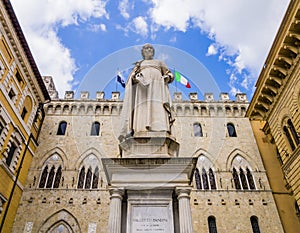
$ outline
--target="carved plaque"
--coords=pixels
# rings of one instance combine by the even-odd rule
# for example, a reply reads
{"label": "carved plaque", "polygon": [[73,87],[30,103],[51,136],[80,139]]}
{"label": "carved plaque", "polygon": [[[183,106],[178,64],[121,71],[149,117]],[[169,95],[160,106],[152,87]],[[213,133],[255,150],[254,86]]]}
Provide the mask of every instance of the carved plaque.
{"label": "carved plaque", "polygon": [[169,204],[140,204],[136,205],[132,205],[131,212],[130,233],[173,233],[173,222],[171,209]]}

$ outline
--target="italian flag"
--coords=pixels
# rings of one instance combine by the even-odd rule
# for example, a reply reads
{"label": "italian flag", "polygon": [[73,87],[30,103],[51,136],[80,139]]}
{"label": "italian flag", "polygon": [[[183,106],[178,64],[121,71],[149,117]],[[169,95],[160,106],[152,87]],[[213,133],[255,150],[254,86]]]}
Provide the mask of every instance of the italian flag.
{"label": "italian flag", "polygon": [[181,83],[182,84],[186,86],[184,87],[191,88],[190,83],[188,81],[183,75],[176,71],[174,71],[175,79],[176,81]]}

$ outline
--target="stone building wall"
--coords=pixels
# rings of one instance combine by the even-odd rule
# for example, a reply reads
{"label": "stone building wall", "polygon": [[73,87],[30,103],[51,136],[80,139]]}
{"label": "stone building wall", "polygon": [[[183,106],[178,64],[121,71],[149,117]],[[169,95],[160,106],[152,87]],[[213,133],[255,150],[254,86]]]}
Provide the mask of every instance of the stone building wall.
{"label": "stone building wall", "polygon": [[[45,106],[46,116],[42,130],[36,155],[33,160],[26,186],[14,225],[13,232],[44,232],[55,229],[72,230],[76,232],[107,232],[109,209],[109,195],[106,179],[101,163],[101,158],[119,157],[118,134],[122,101],[115,95],[113,99],[105,100],[73,99],[72,94],[64,99],[54,100]],[[175,98],[173,102],[176,118],[172,131],[180,145],[179,157],[199,157],[197,167],[200,174],[200,180],[194,179],[190,202],[191,204],[194,233],[208,232],[208,217],[213,216],[216,220],[218,232],[252,232],[250,219],[252,215],[257,217],[261,232],[283,232],[266,175],[248,118],[244,117],[248,105],[248,101],[238,99],[234,101],[221,99],[217,101],[207,100],[200,101],[196,99],[184,100]],[[79,174],[83,164],[90,166],[98,165],[100,169],[98,187],[94,189],[78,189]],[[39,187],[43,171],[46,165],[50,167],[55,165],[56,173],[58,163],[62,168],[62,175],[58,187],[52,188]],[[253,178],[252,188],[248,179],[248,188],[241,188],[237,190],[233,176],[233,167],[239,172],[241,167],[245,173],[249,170]],[[99,136],[91,136],[92,122],[100,122]],[[64,120],[67,124],[65,135],[57,135],[58,126]],[[227,129],[227,123],[233,124],[236,131],[236,137],[231,137]],[[194,123],[201,125],[202,134],[194,133]],[[207,181],[203,176],[203,168],[207,173]],[[209,175],[210,169],[213,175],[214,183]]]}

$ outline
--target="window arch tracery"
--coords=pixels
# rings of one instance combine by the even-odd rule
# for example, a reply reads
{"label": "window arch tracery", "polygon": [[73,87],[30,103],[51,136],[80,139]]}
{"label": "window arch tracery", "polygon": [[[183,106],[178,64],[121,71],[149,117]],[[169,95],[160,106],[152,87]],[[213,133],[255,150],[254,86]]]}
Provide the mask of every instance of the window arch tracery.
{"label": "window arch tracery", "polygon": [[196,168],[194,173],[195,177],[195,181],[196,189],[199,190],[213,190],[217,189],[214,172],[212,168],[212,164],[210,160],[204,156],[203,155],[199,157],[200,164],[202,167],[201,169],[197,168]]}
{"label": "window arch tracery", "polygon": [[49,189],[56,188],[54,189],[59,188],[62,175],[62,161],[61,157],[57,154],[53,154],[51,157],[46,160],[43,166],[42,173],[41,171],[40,179],[38,187],[41,188],[47,188]]}
{"label": "window arch tracery", "polygon": [[85,158],[79,170],[78,182],[77,187],[79,189],[96,189],[98,188],[99,178],[99,164],[98,160],[95,155],[92,154]]}
{"label": "window arch tracery", "polygon": [[242,157],[239,155],[237,155],[234,159],[232,165],[232,174],[235,187],[238,190],[254,190],[256,189],[255,182],[249,163]]}

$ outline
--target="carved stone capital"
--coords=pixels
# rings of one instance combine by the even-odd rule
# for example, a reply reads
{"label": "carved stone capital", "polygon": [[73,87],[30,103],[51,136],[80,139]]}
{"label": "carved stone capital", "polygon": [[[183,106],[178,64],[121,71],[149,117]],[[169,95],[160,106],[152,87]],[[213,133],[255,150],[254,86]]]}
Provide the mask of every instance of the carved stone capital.
{"label": "carved stone capital", "polygon": [[123,199],[124,192],[124,188],[110,188],[109,191],[110,195],[110,199],[117,198],[121,200]]}
{"label": "carved stone capital", "polygon": [[189,199],[190,197],[191,187],[176,187],[175,191],[177,195],[178,200],[182,198],[186,198]]}

